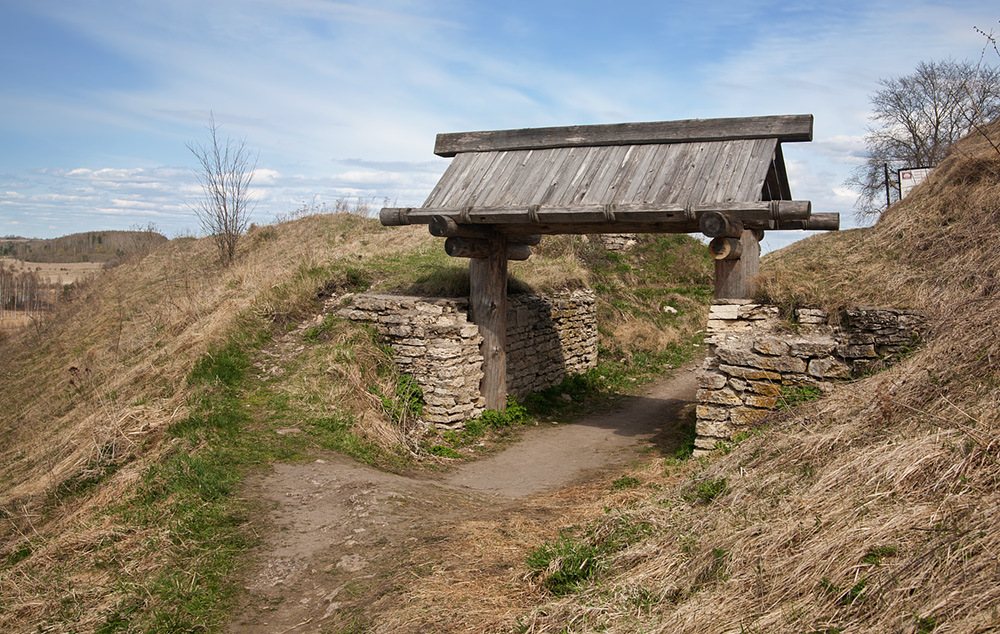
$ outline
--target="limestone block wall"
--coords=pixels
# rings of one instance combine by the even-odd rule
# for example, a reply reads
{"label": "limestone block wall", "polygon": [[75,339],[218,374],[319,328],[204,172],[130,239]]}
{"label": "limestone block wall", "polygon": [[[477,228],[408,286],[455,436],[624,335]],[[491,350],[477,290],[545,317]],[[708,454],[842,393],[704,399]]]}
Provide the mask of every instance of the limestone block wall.
{"label": "limestone block wall", "polygon": [[840,327],[829,326],[827,313],[814,309],[797,309],[794,330],[780,319],[778,307],[746,303],[715,303],[710,310],[707,341],[711,347],[711,353],[699,378],[695,449],[702,452],[712,449],[720,441],[731,439],[742,430],[754,424],[787,401],[790,395],[806,386],[828,393],[835,384],[885,367],[924,335],[927,320],[919,313],[887,308],[862,307],[847,311]]}
{"label": "limestone block wall", "polygon": [[539,391],[557,383],[569,373],[581,373],[597,364],[597,341],[596,298],[591,290],[578,290],[551,298],[530,294],[508,296],[507,331],[508,370],[507,385],[509,394],[522,396]]}
{"label": "limestone block wall", "polygon": [[484,410],[478,389],[482,374],[481,336],[476,325],[468,321],[468,300],[463,298],[434,298],[380,294],[355,295],[348,307],[338,312],[341,317],[370,324],[386,339],[393,351],[395,361],[402,372],[410,374],[422,389],[425,401],[424,418],[434,424],[450,426],[477,416]]}
{"label": "limestone block wall", "polygon": [[[484,402],[479,390],[482,373],[481,337],[477,327],[468,318],[468,300],[464,298],[434,298],[364,293],[353,298],[350,305],[338,312],[342,317],[370,324],[389,342],[401,371],[411,375],[424,392],[424,419],[439,427],[455,428],[484,412]],[[521,396],[549,387],[569,373],[583,372],[597,363],[596,301],[592,290],[579,290],[552,297],[525,294],[508,296],[507,333],[508,393]]]}

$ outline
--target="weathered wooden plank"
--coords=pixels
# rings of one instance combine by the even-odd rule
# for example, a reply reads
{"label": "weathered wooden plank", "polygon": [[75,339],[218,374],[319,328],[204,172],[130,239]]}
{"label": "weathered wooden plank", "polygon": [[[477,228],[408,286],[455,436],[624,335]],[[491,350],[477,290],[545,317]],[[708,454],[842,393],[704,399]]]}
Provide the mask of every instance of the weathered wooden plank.
{"label": "weathered wooden plank", "polygon": [[450,204],[449,193],[454,191],[464,174],[471,169],[477,160],[482,160],[486,155],[478,156],[472,154],[454,158],[451,162],[425,202],[424,206],[439,206]]}
{"label": "weathered wooden plank", "polygon": [[436,139],[434,154],[449,157],[461,153],[563,147],[687,142],[766,138],[776,138],[781,141],[812,141],[813,115],[779,115],[741,118],[697,119],[676,121],[538,128],[439,134]]}
{"label": "weathered wooden plank", "polygon": [[553,188],[559,174],[562,170],[565,163],[570,160],[572,148],[563,148],[545,151],[550,154],[545,163],[536,170],[538,177],[532,180],[530,184],[526,184],[523,194],[525,202],[530,205],[543,204],[546,198],[546,194]]}
{"label": "weathered wooden plank", "polygon": [[553,199],[553,204],[569,205],[577,204],[586,192],[599,166],[599,160],[603,153],[603,148],[593,147],[588,147],[582,162],[569,182],[564,195]]}
{"label": "weathered wooden plank", "polygon": [[759,263],[760,245],[753,231],[745,230],[740,239],[738,248],[740,255],[738,259],[716,259],[715,266],[715,284],[714,295],[715,299],[751,299],[755,290],[754,279],[759,273]]}
{"label": "weathered wooden plank", "polygon": [[626,146],[627,150],[618,167],[612,174],[610,179],[603,187],[604,193],[602,199],[595,202],[613,203],[626,202],[622,196],[639,169],[640,164],[644,162],[645,157],[657,146],[649,145]]}
{"label": "weathered wooden plank", "polygon": [[752,147],[753,140],[726,141],[726,147],[720,156],[719,160],[714,169],[705,175],[705,188],[698,200],[730,201],[727,192],[732,186],[734,180],[738,181],[745,167],[745,163],[749,158],[749,152]]}
{"label": "weathered wooden plank", "polygon": [[657,165],[653,162],[662,152],[663,145],[644,145],[638,147],[637,156],[633,163],[629,174],[622,178],[622,184],[616,184],[616,191],[612,202],[618,203],[625,202],[643,202],[642,195],[648,188],[649,184],[656,173]]}
{"label": "weathered wooden plank", "polygon": [[687,197],[681,198],[693,185],[699,172],[699,167],[703,158],[708,151],[708,143],[697,143],[674,146],[677,150],[677,155],[670,165],[665,165],[651,187],[647,200],[651,202],[658,202],[668,204],[686,204]]}
{"label": "weathered wooden plank", "polygon": [[751,154],[747,160],[745,169],[738,180],[734,180],[734,188],[728,192],[727,200],[758,200],[762,198],[763,185],[773,157],[777,142],[772,139],[762,139],[754,142]]}
{"label": "weathered wooden plank", "polygon": [[506,378],[507,371],[506,354],[506,292],[507,278],[506,237],[496,233],[491,237],[490,257],[471,259],[469,264],[470,280],[470,310],[472,322],[477,325],[482,336],[481,352],[483,357],[483,377],[479,388],[488,409],[505,410],[507,393]]}
{"label": "weathered wooden plank", "polygon": [[600,204],[609,202],[608,187],[617,172],[621,167],[633,146],[616,146],[607,149],[600,166],[589,186],[579,202],[586,204]]}
{"label": "weathered wooden plank", "polygon": [[684,188],[679,197],[678,202],[689,204],[701,202],[705,200],[703,195],[713,172],[720,161],[724,160],[724,156],[730,147],[728,142],[705,144],[706,152],[698,163],[696,176],[690,186]]}
{"label": "weathered wooden plank", "polygon": [[539,204],[558,204],[563,202],[563,198],[568,190],[571,182],[578,172],[587,156],[595,148],[567,148],[563,150],[566,157],[565,161],[561,164],[558,171],[552,176],[551,181],[544,194],[540,197]]}
{"label": "weathered wooden plank", "polygon": [[[746,200],[758,200],[761,192],[757,191],[750,196],[745,198],[740,196],[741,186],[748,172],[757,171],[754,163],[760,161],[760,155],[758,146],[763,140],[753,140],[743,142],[734,156],[732,164],[727,168],[728,173],[719,175],[720,180],[716,188],[716,199],[725,201]],[[764,162],[769,162],[770,156]]]}

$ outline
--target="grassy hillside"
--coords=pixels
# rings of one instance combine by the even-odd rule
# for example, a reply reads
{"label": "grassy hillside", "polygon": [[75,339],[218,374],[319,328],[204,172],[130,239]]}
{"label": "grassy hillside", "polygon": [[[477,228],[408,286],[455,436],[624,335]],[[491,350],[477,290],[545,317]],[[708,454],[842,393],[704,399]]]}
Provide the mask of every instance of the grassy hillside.
{"label": "grassy hillside", "polygon": [[[456,556],[485,568],[491,563],[485,549],[522,553],[510,574],[448,594],[472,575],[435,579],[414,590],[407,611],[422,610],[443,629],[530,632],[678,632],[707,633],[1000,632],[1000,530],[1000,364],[1000,260],[993,251],[1000,242],[1000,155],[992,145],[977,137],[962,140],[928,181],[888,211],[875,227],[813,237],[772,255],[763,264],[763,297],[783,305],[818,304],[833,310],[857,303],[905,306],[927,311],[935,324],[927,342],[893,369],[839,388],[832,396],[771,417],[759,432],[698,461],[657,460],[626,475],[567,515],[572,521],[559,536],[540,537],[539,529],[511,533],[497,524],[476,526],[478,539]],[[488,604],[492,610],[470,610],[462,606]],[[989,129],[994,140],[1000,138],[1000,123]],[[385,617],[403,624],[402,614]]]}
{"label": "grassy hillside", "polygon": [[[208,240],[176,239],[159,246],[142,259],[129,261],[75,288],[42,323],[0,341],[0,539],[0,627],[11,632],[69,628],[87,632],[183,631],[217,628],[236,596],[239,567],[256,539],[243,528],[255,502],[238,497],[241,479],[275,461],[301,460],[317,449],[334,449],[387,468],[418,468],[427,457],[412,432],[413,402],[386,349],[364,327],[320,316],[322,305],[366,289],[454,294],[467,289],[466,262],[451,259],[423,227],[383,228],[375,220],[350,214],[312,216],[252,230],[235,265],[226,269],[216,266],[214,247]],[[688,237],[647,237],[629,257],[605,253],[583,238],[546,239],[537,255],[513,268],[512,290],[595,284],[599,287],[603,357],[615,367],[610,379],[649,374],[688,356],[705,316],[709,263],[703,246]],[[626,345],[621,333],[634,337],[638,345]]]}
{"label": "grassy hillside", "polygon": [[144,254],[167,240],[151,226],[145,230],[85,232],[49,239],[0,238],[0,257],[8,257],[25,261],[44,263],[67,262],[93,262],[116,263],[134,254]]}

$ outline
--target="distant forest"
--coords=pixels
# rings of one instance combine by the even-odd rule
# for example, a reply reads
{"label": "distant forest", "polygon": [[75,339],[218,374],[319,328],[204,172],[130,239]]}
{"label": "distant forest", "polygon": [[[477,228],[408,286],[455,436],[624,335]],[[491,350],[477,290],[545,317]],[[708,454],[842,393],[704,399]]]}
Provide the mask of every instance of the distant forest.
{"label": "distant forest", "polygon": [[44,263],[71,262],[103,262],[112,264],[132,254],[146,253],[168,239],[153,229],[137,231],[103,231],[79,233],[52,239],[29,239],[9,237],[0,238],[0,257],[9,257],[24,261]]}

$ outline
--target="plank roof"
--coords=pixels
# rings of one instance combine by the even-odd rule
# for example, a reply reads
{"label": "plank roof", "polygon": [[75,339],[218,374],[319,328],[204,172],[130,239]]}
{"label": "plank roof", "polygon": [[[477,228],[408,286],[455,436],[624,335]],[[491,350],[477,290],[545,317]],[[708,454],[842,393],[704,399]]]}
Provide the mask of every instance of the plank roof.
{"label": "plank roof", "polygon": [[477,208],[521,208],[535,206],[560,206],[637,205],[670,208],[716,203],[792,200],[780,146],[782,141],[804,141],[812,138],[812,115],[779,116],[528,129],[439,135],[435,150],[439,155],[455,157],[422,207],[443,210]]}

